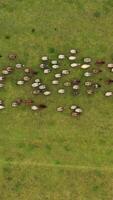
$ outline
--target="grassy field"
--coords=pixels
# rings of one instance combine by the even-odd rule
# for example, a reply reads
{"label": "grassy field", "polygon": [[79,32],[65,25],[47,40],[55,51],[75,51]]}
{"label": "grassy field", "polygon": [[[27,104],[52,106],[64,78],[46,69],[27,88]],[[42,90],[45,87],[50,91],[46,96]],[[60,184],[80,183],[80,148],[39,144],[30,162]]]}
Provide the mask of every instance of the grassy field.
{"label": "grassy field", "polygon": [[[113,99],[106,99],[102,93],[108,87],[103,85],[102,89],[94,95],[89,97],[84,94],[84,89],[78,97],[72,97],[69,91],[60,98],[56,91],[59,88],[53,88],[50,84],[54,74],[48,75],[46,79],[39,69],[39,76],[46,82],[53,93],[50,97],[33,97],[31,93],[30,84],[23,88],[18,88],[14,83],[21,74],[16,73],[8,77],[7,83],[5,89],[0,92],[0,98],[5,99],[6,109],[0,113],[0,199],[3,200],[82,200],[113,200],[113,116],[112,112],[113,108]],[[107,62],[113,62],[113,31],[112,27],[113,21],[113,0],[56,0],[0,0],[0,68],[9,64],[13,66],[19,62],[38,70],[41,55],[49,55],[51,59],[55,59],[59,53],[68,53],[71,48],[75,48],[79,49],[78,61],[86,56],[90,56],[94,61],[97,59],[103,59]],[[10,105],[12,100],[19,97],[29,98],[34,98],[37,103],[46,103],[49,108],[39,113],[33,113],[30,109],[23,107],[16,109],[12,109]],[[78,120],[71,117],[68,110],[63,113],[55,112],[56,107],[62,104],[68,107],[73,103],[79,104],[84,110],[83,114]],[[103,65],[102,82],[104,85],[106,78],[112,77],[108,71],[107,73]],[[15,52],[18,56],[16,61],[9,61],[8,54]],[[82,76],[80,71],[71,70],[70,78]],[[66,62],[64,67],[69,65]]]}

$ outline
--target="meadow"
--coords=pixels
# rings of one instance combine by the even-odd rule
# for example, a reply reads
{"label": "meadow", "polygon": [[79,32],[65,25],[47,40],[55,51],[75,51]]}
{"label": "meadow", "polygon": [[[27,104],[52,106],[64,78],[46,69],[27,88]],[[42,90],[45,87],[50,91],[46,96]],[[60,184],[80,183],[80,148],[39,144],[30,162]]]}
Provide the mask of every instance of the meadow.
{"label": "meadow", "polygon": [[[106,99],[101,91],[90,97],[84,94],[84,89],[78,97],[72,97],[69,91],[59,98],[59,96],[50,84],[53,75],[47,75],[46,79],[39,68],[41,56],[47,55],[52,59],[56,59],[59,53],[67,53],[71,48],[75,48],[79,50],[78,59],[82,60],[85,57],[90,57],[94,60],[102,59],[108,62],[113,62],[113,31],[112,27],[113,21],[113,4],[112,0],[96,0],[92,1],[88,0],[32,0],[0,0],[0,68],[7,65],[15,66],[18,63],[22,63],[39,71],[40,76],[49,86],[53,93],[46,98],[42,96],[32,97],[29,83],[26,87],[19,88],[14,84],[15,80],[20,76],[18,73],[9,76],[5,88],[0,91],[0,99],[4,100],[7,108],[0,112],[0,199],[3,200],[65,200],[112,200],[113,196],[113,124],[112,116],[113,104],[112,98]],[[34,98],[36,102],[46,103],[49,107],[41,112],[33,112],[29,109],[24,107],[12,109],[11,105],[11,101],[17,97],[28,98]],[[68,110],[62,113],[55,112],[56,106],[62,104],[67,107],[73,103],[78,103],[84,110],[83,115],[78,119],[71,117]],[[105,70],[105,66],[102,66],[103,72],[101,76],[103,85],[102,91],[108,88],[104,84],[106,79],[113,76]],[[11,62],[8,58],[9,53],[17,53],[17,59]],[[82,75],[78,70],[77,74],[73,69],[72,76],[77,78]],[[67,62],[64,66],[68,66]]]}

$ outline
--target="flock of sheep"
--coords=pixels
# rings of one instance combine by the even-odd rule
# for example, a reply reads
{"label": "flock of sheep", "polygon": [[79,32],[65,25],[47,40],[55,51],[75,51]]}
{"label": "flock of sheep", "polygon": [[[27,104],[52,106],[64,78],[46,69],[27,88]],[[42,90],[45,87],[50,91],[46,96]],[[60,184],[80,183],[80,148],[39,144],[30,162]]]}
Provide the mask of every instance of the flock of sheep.
{"label": "flock of sheep", "polygon": [[[40,67],[43,72],[46,76],[53,71],[55,72],[54,77],[51,83],[53,85],[59,85],[60,81],[62,77],[67,76],[71,73],[71,68],[75,68],[75,70],[80,67],[83,72],[83,75],[85,79],[84,84],[85,89],[86,87],[86,94],[91,95],[102,86],[98,83],[93,81],[88,78],[93,76],[93,75],[101,73],[102,71],[99,66],[100,65],[106,64],[106,68],[107,67],[112,74],[113,70],[113,63],[109,63],[107,64],[102,60],[97,60],[95,64],[96,66],[97,67],[92,67],[92,61],[90,57],[88,57],[84,58],[82,64],[79,62],[77,62],[77,53],[78,53],[76,49],[71,49],[68,54],[69,55],[59,54],[57,59],[55,60],[51,60],[46,56],[42,56],[41,61]],[[8,66],[2,69],[0,77],[0,89],[2,89],[5,85],[5,81],[7,76],[15,70],[23,70],[24,74],[22,78],[16,81],[16,86],[20,87],[30,81],[33,95],[42,95],[47,96],[51,95],[51,91],[47,88],[49,87],[43,83],[38,74],[38,72],[19,63],[15,65],[15,67]],[[74,80],[64,82],[64,86],[58,89],[58,91],[57,91],[59,95],[63,95],[65,93],[66,87],[70,87],[72,90],[73,95],[78,95],[80,91],[81,84],[81,80],[79,79],[72,79]],[[11,103],[12,108],[13,107],[17,107],[22,104],[29,105],[33,111],[38,111],[38,110],[46,108],[47,106],[43,104],[39,104],[39,105],[35,104],[33,100],[31,99],[27,99],[25,100],[21,99],[17,99]],[[70,105],[71,115],[74,116],[79,116],[83,111],[81,107],[74,104],[72,105]],[[67,69],[61,69],[61,64],[63,67],[63,61],[67,59],[69,63],[69,68]],[[103,94],[107,97],[109,97],[113,95],[113,91],[107,91]],[[60,106],[56,108],[56,111],[61,112],[63,112],[65,108],[61,105],[58,105]],[[0,110],[2,110],[5,108],[4,101],[0,99]],[[15,54],[10,54],[9,59],[13,60],[17,59]],[[113,83],[113,79],[109,79],[107,83]],[[75,73],[76,76],[76,70],[74,73]]]}

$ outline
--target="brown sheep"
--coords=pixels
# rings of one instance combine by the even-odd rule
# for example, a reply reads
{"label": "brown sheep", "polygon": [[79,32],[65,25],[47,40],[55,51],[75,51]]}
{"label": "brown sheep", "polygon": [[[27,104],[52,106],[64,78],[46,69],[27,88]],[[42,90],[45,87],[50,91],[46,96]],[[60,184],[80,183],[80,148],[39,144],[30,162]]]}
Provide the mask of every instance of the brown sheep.
{"label": "brown sheep", "polygon": [[44,104],[40,104],[38,105],[39,109],[44,109],[48,107]]}
{"label": "brown sheep", "polygon": [[35,102],[31,99],[26,99],[28,100],[24,100],[23,103],[26,105],[30,106]]}
{"label": "brown sheep", "polygon": [[106,63],[105,62],[104,60],[98,60],[94,63],[97,64],[101,65]]}

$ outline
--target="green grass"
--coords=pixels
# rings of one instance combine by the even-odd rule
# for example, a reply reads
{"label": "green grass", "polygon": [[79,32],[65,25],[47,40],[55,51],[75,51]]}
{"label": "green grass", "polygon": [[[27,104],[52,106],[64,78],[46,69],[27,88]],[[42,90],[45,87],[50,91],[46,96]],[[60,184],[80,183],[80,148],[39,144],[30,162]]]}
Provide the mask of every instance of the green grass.
{"label": "green grass", "polygon": [[[102,87],[101,92],[97,92],[94,96],[87,97],[83,88],[79,97],[73,98],[68,88],[66,94],[60,98],[56,92],[58,87],[54,89],[50,84],[54,74],[52,73],[45,78],[39,68],[41,55],[49,55],[51,59],[55,59],[59,53],[64,53],[68,54],[69,48],[77,48],[79,51],[78,59],[81,61],[85,56],[91,56],[93,60],[100,59],[104,59],[108,62],[113,62],[113,32],[112,28],[113,20],[113,4],[112,0],[91,1],[89,0],[45,0],[14,0],[2,0],[0,3],[0,67],[11,64],[13,67],[17,62],[21,62],[27,66],[31,66],[39,71],[39,75],[54,93],[49,97],[33,97],[31,91],[31,87],[29,83],[25,87],[19,88],[14,84],[18,77],[22,77],[22,73],[16,72],[8,78],[5,89],[1,91],[0,98],[4,98],[7,108],[0,113],[0,199],[5,200],[24,200],[90,200],[111,200],[113,195],[113,185],[112,181],[113,175],[113,122],[112,117],[113,103],[112,99],[105,99],[103,92],[107,87]],[[33,113],[30,109],[23,107],[16,109],[12,109],[10,105],[12,100],[18,97],[30,97],[34,98],[37,103],[46,103],[49,107],[40,113]],[[67,107],[73,103],[78,103],[84,110],[83,114],[78,120],[71,118]],[[81,71],[72,69],[69,79],[83,76]],[[56,107],[62,104],[65,105],[67,109],[64,113],[59,113],[55,112]],[[12,52],[17,53],[18,57],[16,61],[8,61],[8,54]],[[105,71],[105,65],[102,73],[103,83],[105,79],[112,75]],[[69,66],[66,61],[63,67]],[[95,79],[99,79],[98,75]],[[62,84],[66,80],[64,78]]]}

